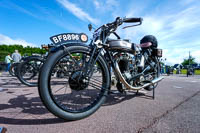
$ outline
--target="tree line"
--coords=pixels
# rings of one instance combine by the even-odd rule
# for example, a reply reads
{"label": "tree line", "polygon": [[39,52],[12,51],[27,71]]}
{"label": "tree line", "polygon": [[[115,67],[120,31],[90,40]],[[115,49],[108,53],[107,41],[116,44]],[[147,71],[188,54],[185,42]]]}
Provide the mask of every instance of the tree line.
{"label": "tree line", "polygon": [[185,59],[184,60],[181,64],[184,66],[187,65],[198,64],[195,60],[195,58],[193,57],[189,57],[191,58]]}
{"label": "tree line", "polygon": [[23,47],[23,46],[18,44],[12,45],[7,45],[3,44],[2,46],[0,43],[0,62],[3,62],[5,60],[5,56],[7,56],[10,52],[10,54],[14,53],[15,49],[16,51],[17,49],[22,56],[27,55],[29,56],[36,53],[37,54],[45,54],[46,52],[45,50],[38,47],[29,47],[31,46]]}

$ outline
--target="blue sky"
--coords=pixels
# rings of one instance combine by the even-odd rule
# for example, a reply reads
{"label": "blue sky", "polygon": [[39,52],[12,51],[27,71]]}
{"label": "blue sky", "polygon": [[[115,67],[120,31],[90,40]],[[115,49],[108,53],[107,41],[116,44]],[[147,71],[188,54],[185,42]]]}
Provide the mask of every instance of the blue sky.
{"label": "blue sky", "polygon": [[117,16],[124,17],[142,17],[144,20],[142,25],[134,28],[130,28],[123,30],[121,26],[117,31],[122,37],[131,39],[132,42],[139,43],[140,40],[144,35],[151,34],[156,36],[159,43],[159,47],[163,49],[164,58],[167,58],[166,63],[171,65],[177,63],[181,63],[185,57],[186,59],[190,50],[192,56],[195,57],[197,62],[200,63],[200,0],[139,0],[132,0],[128,1],[120,0],[0,0],[0,44],[21,44],[27,47],[27,45],[40,47],[40,45],[50,43],[49,37],[56,34],[70,32],[83,32],[91,36],[91,34],[88,30],[87,25],[90,23],[97,27],[105,23],[113,21]]}

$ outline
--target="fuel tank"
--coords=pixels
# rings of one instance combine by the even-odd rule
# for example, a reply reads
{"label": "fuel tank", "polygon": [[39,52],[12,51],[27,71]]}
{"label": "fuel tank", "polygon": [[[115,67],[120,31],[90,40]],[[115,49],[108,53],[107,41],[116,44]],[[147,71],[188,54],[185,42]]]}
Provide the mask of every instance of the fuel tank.
{"label": "fuel tank", "polygon": [[119,39],[115,40],[108,40],[108,46],[109,50],[114,51],[129,52],[134,52],[135,50],[135,44],[129,42],[129,40],[124,40]]}

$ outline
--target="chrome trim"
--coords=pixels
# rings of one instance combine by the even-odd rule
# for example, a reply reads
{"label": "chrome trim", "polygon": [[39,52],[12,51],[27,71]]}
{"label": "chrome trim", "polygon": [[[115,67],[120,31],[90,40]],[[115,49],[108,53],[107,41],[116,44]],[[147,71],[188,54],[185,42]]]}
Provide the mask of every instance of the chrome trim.
{"label": "chrome trim", "polygon": [[163,78],[164,77],[159,77],[153,80],[149,83],[144,84],[143,86],[135,87],[128,84],[124,78],[121,73],[117,62],[115,62],[115,70],[120,80],[125,86],[127,89],[134,90],[139,90],[146,87],[154,84],[162,80]]}
{"label": "chrome trim", "polygon": [[114,50],[118,50],[116,49],[121,50],[122,50],[122,49],[126,51],[133,51],[132,47],[132,43],[122,40],[112,40],[108,42],[109,44],[109,49]]}

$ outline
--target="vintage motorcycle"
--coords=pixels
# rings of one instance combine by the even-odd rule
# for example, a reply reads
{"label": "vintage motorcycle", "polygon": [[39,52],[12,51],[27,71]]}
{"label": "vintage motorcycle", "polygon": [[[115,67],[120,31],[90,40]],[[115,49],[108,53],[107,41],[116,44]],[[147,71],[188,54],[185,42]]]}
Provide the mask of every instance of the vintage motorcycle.
{"label": "vintage motorcycle", "polygon": [[[49,111],[60,118],[68,120],[76,120],[84,118],[94,113],[105,101],[111,89],[111,75],[114,74],[117,82],[116,86],[119,92],[123,93],[129,90],[139,91],[143,88],[147,90],[154,90],[158,83],[163,79],[160,75],[160,64],[159,60],[162,55],[162,50],[157,48],[157,41],[155,37],[151,35],[146,36],[141,40],[141,44],[139,45],[132,43],[128,40],[124,40],[115,32],[118,27],[124,23],[137,23],[139,24],[123,27],[126,28],[142,24],[142,18],[123,18],[117,17],[114,22],[103,25],[95,30],[93,34],[93,38],[89,45],[84,44],[88,41],[87,35],[80,33],[81,34],[73,33],[65,33],[49,37],[53,43],[54,47],[50,50],[50,54],[40,70],[38,84],[38,88],[41,100]],[[65,74],[60,78],[56,77],[53,73],[58,70],[61,63]],[[113,33],[117,39],[111,39],[108,37]],[[89,30],[91,30],[93,26],[89,25]],[[70,63],[72,67],[69,67]]]}

